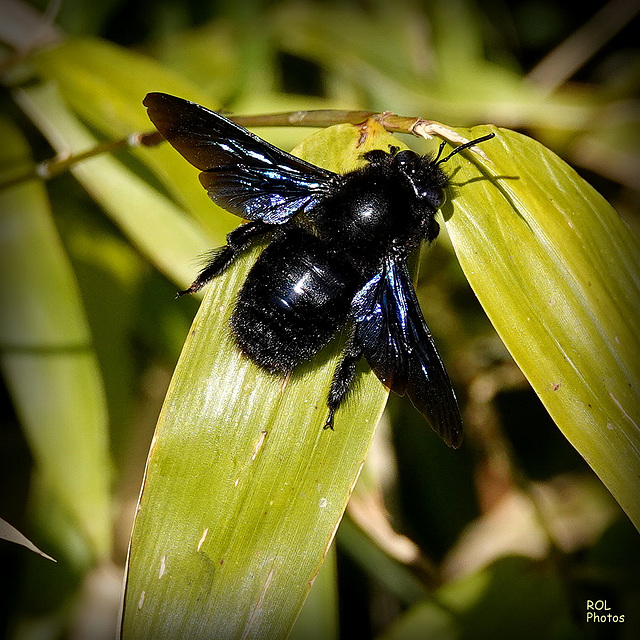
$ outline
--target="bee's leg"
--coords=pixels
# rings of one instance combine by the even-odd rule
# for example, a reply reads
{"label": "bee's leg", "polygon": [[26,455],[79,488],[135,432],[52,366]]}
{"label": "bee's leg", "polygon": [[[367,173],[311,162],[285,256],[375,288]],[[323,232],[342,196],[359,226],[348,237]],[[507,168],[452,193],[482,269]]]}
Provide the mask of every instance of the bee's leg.
{"label": "bee's leg", "polygon": [[356,334],[355,327],[353,327],[343,353],[342,358],[335,370],[329,394],[327,400],[327,404],[329,408],[329,413],[323,429],[333,429],[334,415],[336,411],[345,399],[353,383],[356,372],[356,365],[362,354],[362,348],[356,338]]}
{"label": "bee's leg", "polygon": [[241,251],[257,238],[274,230],[274,226],[258,220],[242,224],[227,235],[227,244],[211,252],[208,262],[188,289],[179,291],[177,296],[193,293],[199,290],[212,279],[222,273],[237,257]]}

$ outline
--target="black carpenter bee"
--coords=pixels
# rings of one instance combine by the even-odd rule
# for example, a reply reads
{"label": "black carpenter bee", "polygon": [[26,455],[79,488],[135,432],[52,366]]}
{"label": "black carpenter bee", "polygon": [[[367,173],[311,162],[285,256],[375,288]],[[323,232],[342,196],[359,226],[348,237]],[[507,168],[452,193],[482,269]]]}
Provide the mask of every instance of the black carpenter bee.
{"label": "black carpenter bee", "polygon": [[440,231],[434,216],[443,203],[448,178],[439,166],[461,150],[493,137],[493,133],[460,146],[442,159],[443,142],[436,158],[392,147],[389,153],[377,149],[363,154],[368,165],[343,175],[314,166],[275,147],[217,113],[189,101],[161,93],[149,93],[144,100],[151,121],[172,146],[200,171],[200,180],[215,204],[248,221],[227,235],[227,244],[213,253],[211,259],[185,293],[195,292],[224,271],[243,250],[262,237],[270,239],[244,282],[231,317],[231,329],[239,348],[264,370],[286,374],[315,355],[347,324],[351,329],[341,360],[336,369],[327,401],[329,412],[324,428],[333,428],[334,415],[354,382],[357,362],[363,354],[378,378],[395,393],[407,395],[439,435],[454,448],[462,442],[462,424],[454,391],[418,304],[407,264],[408,255],[424,241],[433,242]]}

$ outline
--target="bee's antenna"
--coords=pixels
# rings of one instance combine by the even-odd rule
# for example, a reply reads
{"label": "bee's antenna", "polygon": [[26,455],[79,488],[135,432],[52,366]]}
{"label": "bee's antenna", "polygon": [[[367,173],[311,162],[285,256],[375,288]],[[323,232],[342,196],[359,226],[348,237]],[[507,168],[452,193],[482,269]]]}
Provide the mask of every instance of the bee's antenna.
{"label": "bee's antenna", "polygon": [[447,143],[446,141],[443,141],[439,146],[438,152],[434,161],[435,165],[439,164],[440,160],[439,159]]}
{"label": "bee's antenna", "polygon": [[491,133],[473,140],[467,142],[457,147],[443,159],[439,159],[446,142],[442,142],[439,148],[438,153],[434,162],[435,165],[438,165],[447,161],[453,156],[460,152],[473,146],[477,144],[488,140],[496,136],[494,133]]}

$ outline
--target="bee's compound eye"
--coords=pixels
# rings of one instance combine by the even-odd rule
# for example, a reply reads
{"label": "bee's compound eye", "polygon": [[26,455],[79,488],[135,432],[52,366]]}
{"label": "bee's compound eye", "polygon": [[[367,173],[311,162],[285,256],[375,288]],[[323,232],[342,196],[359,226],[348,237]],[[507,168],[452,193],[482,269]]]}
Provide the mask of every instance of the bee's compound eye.
{"label": "bee's compound eye", "polygon": [[439,209],[444,203],[446,198],[444,190],[441,187],[433,186],[423,190],[423,191],[420,195],[421,197],[426,199],[432,204],[435,209]]}
{"label": "bee's compound eye", "polygon": [[412,151],[408,150],[404,150],[397,153],[394,158],[396,163],[399,168],[405,172],[412,172],[415,170],[416,154]]}

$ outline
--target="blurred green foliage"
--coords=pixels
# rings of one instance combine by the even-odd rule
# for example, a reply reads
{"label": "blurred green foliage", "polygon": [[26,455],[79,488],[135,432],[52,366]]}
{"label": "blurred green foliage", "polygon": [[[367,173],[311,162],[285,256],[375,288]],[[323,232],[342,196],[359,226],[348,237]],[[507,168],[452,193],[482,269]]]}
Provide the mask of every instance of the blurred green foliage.
{"label": "blurred green foliage", "polygon": [[[543,0],[497,1],[274,1],[66,0],[44,22],[38,15],[49,3],[6,2],[1,30],[3,182],[56,152],[75,151],[150,128],[140,101],[148,90],[164,90],[237,114],[323,108],[386,110],[464,127],[486,122],[528,133],[568,161],[612,203],[630,226],[639,229],[638,10],[636,2],[584,3],[579,7]],[[0,548],[0,579],[7,593],[0,606],[0,633],[9,638],[113,637],[129,532],[151,438],[162,399],[198,303],[173,300],[173,291],[190,279],[198,253],[221,242],[236,220],[212,209],[191,168],[169,147],[98,157],[52,179],[4,187],[0,242],[33,233],[38,250],[17,255],[3,275],[3,318],[13,329],[0,335],[4,381],[0,430],[1,514],[59,561],[55,564],[5,543]],[[639,536],[589,468],[557,430],[486,319],[444,237],[420,265],[419,296],[464,408],[469,444],[459,452],[446,451],[404,399],[394,398],[338,539],[339,629],[344,638],[473,638],[522,635],[539,638],[631,638],[640,636]],[[586,625],[586,601],[602,599],[626,622]],[[288,150],[309,133],[300,129],[262,129],[257,133]],[[390,515],[382,534],[374,525],[385,510]],[[14,341],[16,325],[35,342]],[[363,518],[358,501],[375,506]],[[71,48],[56,46],[74,35]],[[426,146],[413,140],[406,142],[423,152]]]}

